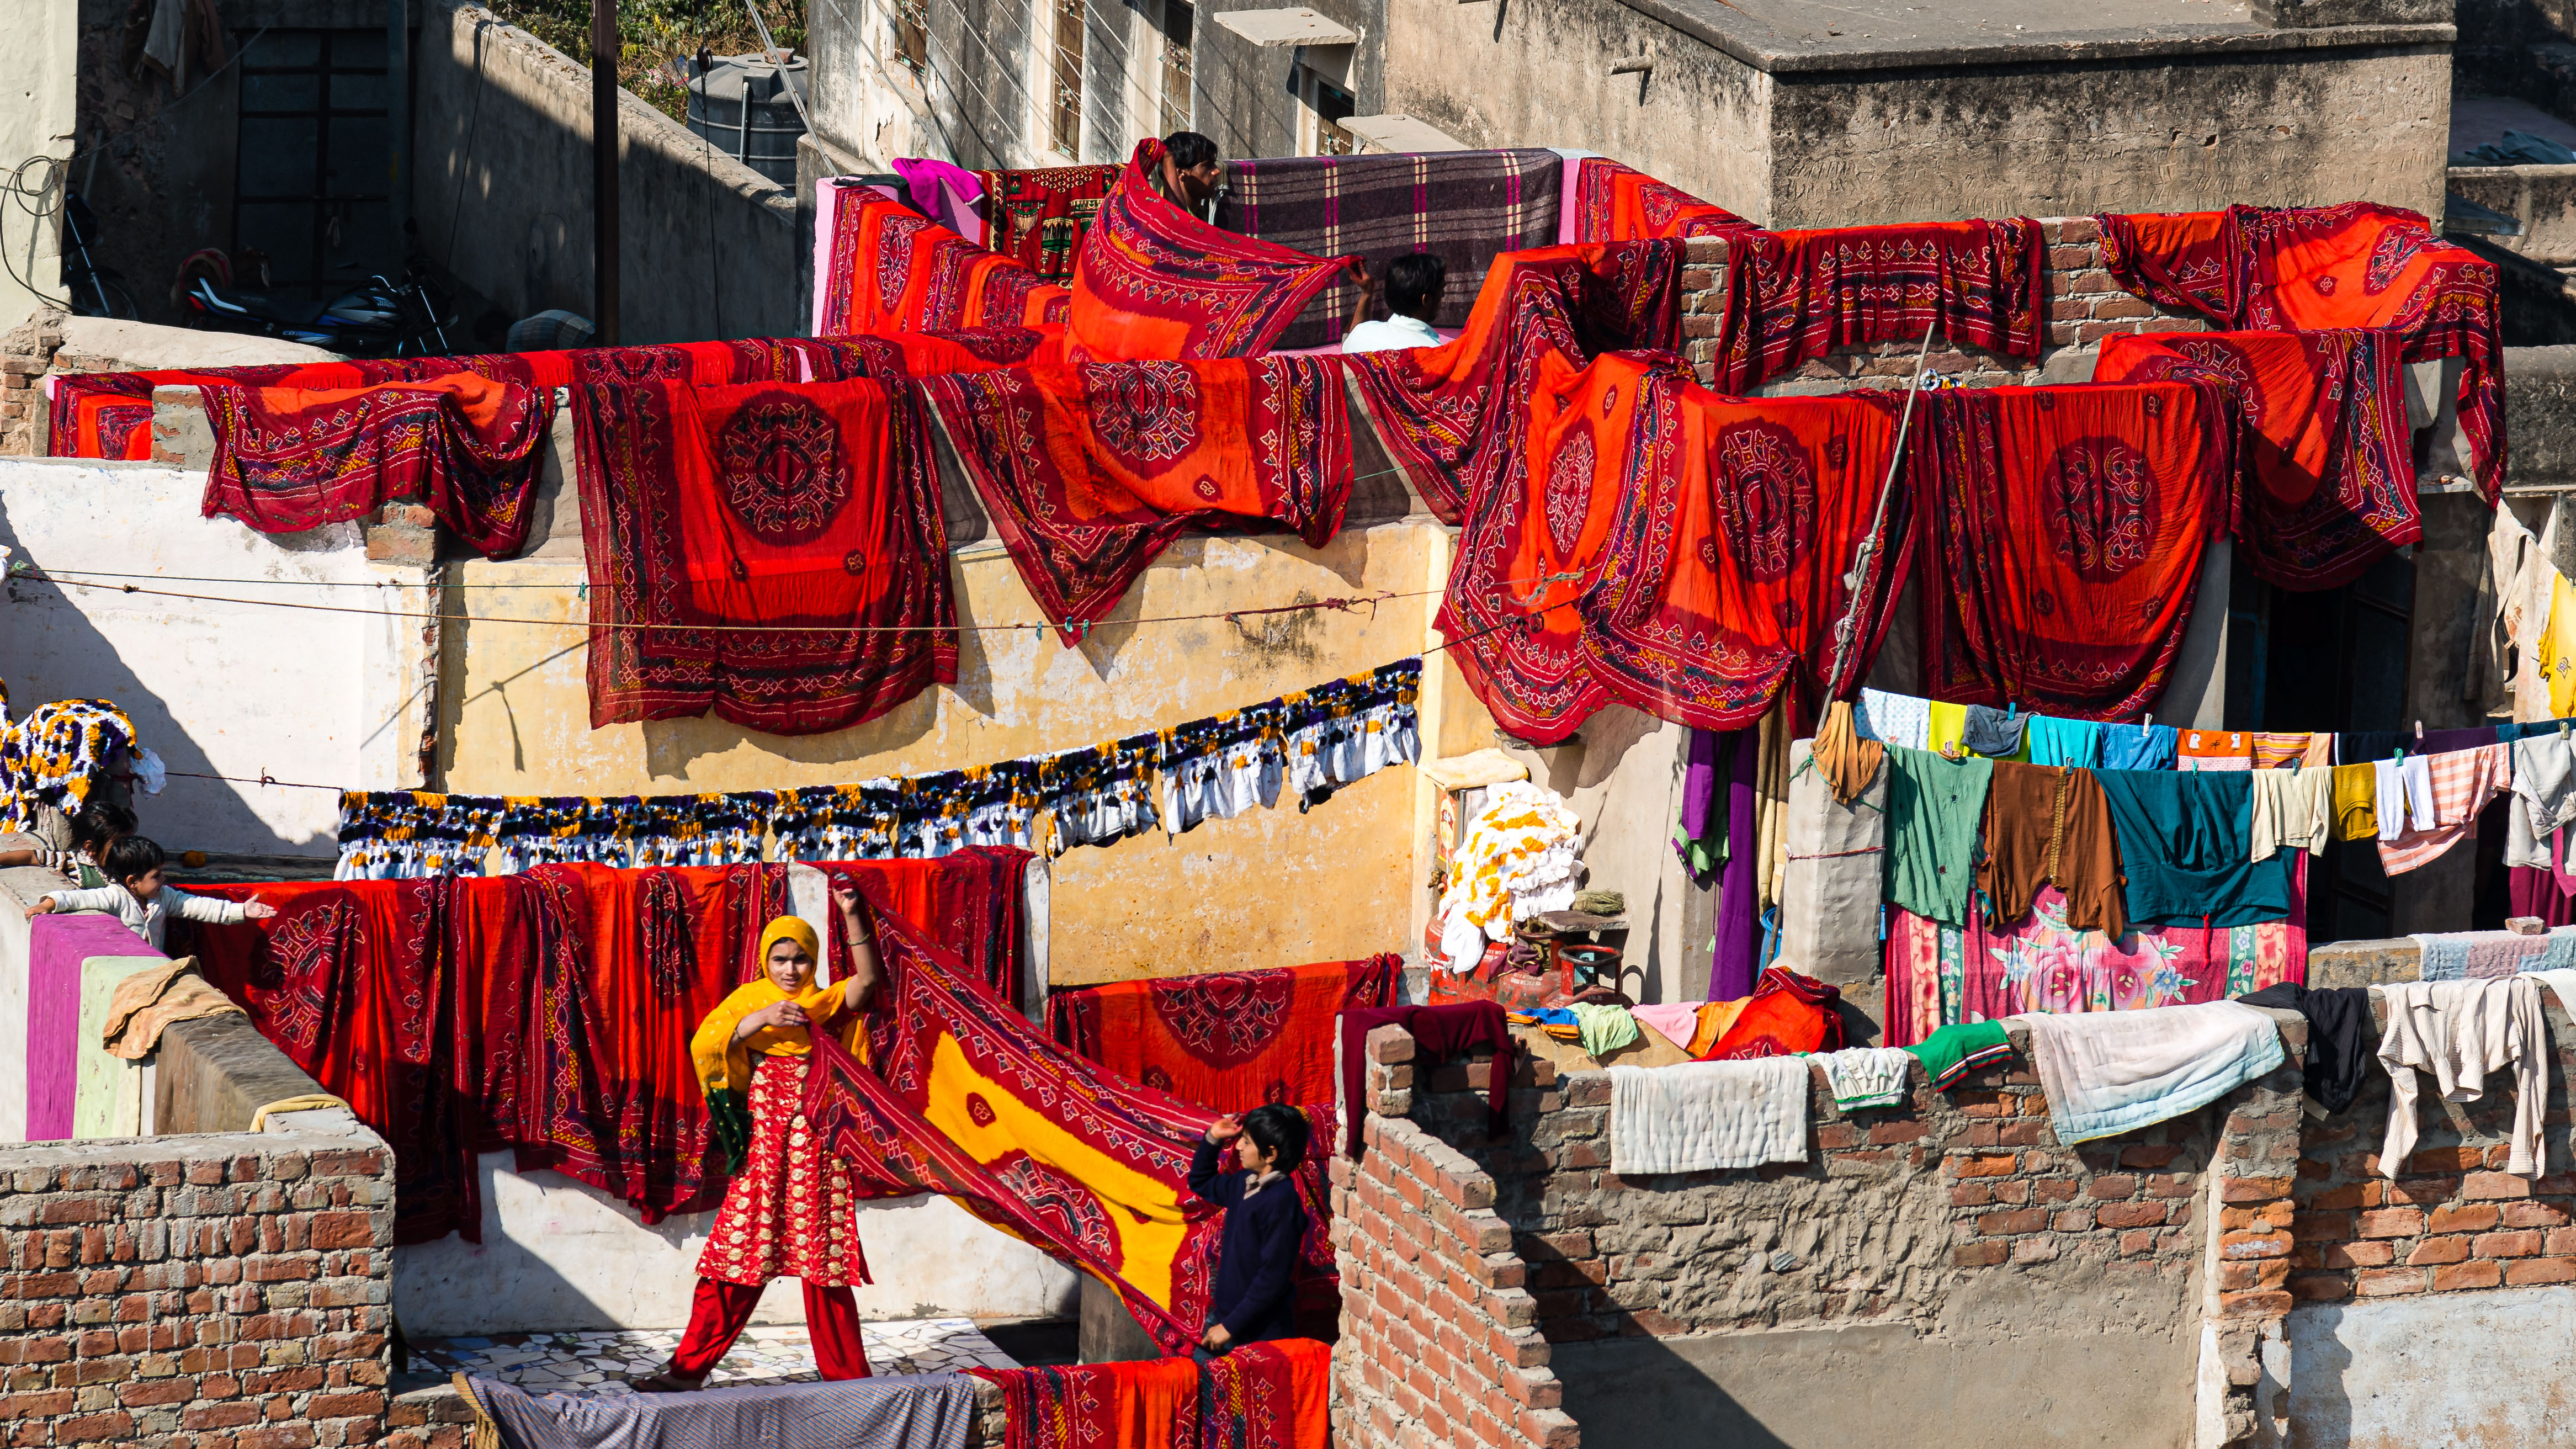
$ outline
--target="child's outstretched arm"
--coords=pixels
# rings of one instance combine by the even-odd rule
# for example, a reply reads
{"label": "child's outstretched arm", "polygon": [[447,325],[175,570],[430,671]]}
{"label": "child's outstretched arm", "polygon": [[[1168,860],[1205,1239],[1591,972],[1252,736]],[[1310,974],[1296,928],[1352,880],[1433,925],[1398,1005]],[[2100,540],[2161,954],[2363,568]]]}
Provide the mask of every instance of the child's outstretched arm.
{"label": "child's outstretched arm", "polygon": [[1240,1121],[1229,1114],[1218,1119],[1197,1144],[1188,1180],[1190,1190],[1204,1201],[1229,1209],[1241,1200],[1244,1176],[1240,1171],[1228,1171],[1225,1164],[1230,1155],[1233,1142],[1242,1132]]}

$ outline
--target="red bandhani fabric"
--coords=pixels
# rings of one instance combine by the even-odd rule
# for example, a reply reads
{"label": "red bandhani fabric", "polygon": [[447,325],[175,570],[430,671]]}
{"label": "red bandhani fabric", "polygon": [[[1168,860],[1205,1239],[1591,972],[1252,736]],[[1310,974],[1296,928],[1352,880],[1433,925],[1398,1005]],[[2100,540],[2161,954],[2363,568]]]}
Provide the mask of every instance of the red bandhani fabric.
{"label": "red bandhani fabric", "polygon": [[158,386],[228,386],[329,390],[414,382],[468,374],[545,389],[585,382],[672,378],[709,386],[758,381],[830,381],[846,376],[834,345],[803,337],[443,357],[412,357],[189,370],[64,375],[51,378],[50,455],[148,460],[151,393]]}
{"label": "red bandhani fabric", "polygon": [[1563,246],[1497,255],[1460,336],[1439,347],[1352,354],[1342,359],[1379,441],[1415,493],[1446,523],[1462,523],[1469,500],[1482,497],[1524,459],[1525,409],[1539,360],[1555,351],[1576,365],[1599,352],[1618,349],[1671,350],[1679,341],[1679,275],[1684,243],[1668,240]]}
{"label": "red bandhani fabric", "polygon": [[1742,218],[1621,163],[1598,157],[1581,159],[1576,179],[1573,239],[1578,242],[1621,241],[1667,238],[1730,237],[1757,233],[1760,229]]}
{"label": "red bandhani fabric", "polygon": [[884,378],[936,376],[943,373],[988,371],[1010,366],[1054,366],[1063,364],[1061,328],[994,327],[939,333],[884,333],[831,339],[827,345],[835,349],[845,378],[865,377]]}
{"label": "red bandhani fabric", "polygon": [[1201,1331],[1211,1286],[1221,1212],[1187,1191],[1193,1148],[1216,1114],[1139,1086],[1052,1045],[1015,1009],[967,974],[959,958],[899,919],[883,918],[876,933],[888,984],[869,1020],[870,1062],[863,1063],[824,1037],[815,1040],[806,1116],[831,1149],[848,1163],[862,1195],[943,1194],[985,1221],[1116,1288],[1132,1316],[1169,1352],[1181,1352]]}
{"label": "red bandhani fabric", "polygon": [[1002,1390],[1006,1419],[1003,1449],[1199,1449],[1202,1370],[1190,1357],[1015,1369],[967,1368],[964,1373],[995,1383]]}
{"label": "red bandhani fabric", "polygon": [[1841,347],[1923,338],[1936,323],[1945,342],[2035,359],[2045,336],[2044,242],[2036,220],[2021,218],[1779,232],[1753,232],[1730,242],[1725,301],[1715,364],[1718,391],[1738,394]]}
{"label": "red bandhani fabric", "polygon": [[1723,1035],[1700,1058],[1708,1061],[1741,1060],[1842,1050],[1845,1044],[1845,1025],[1838,1010],[1839,988],[1780,967],[1765,969],[1754,990]]}
{"label": "red bandhani fabric", "polygon": [[2402,336],[2390,330],[2347,329],[2321,332],[2238,332],[2149,334],[2106,338],[2094,373],[2095,382],[2179,381],[2212,383],[2227,393],[2235,420],[2239,491],[2237,534],[2247,562],[2259,577],[2291,589],[2324,589],[2350,581],[2397,546],[2417,541],[2422,533],[2401,371]]}
{"label": "red bandhani fabric", "polygon": [[714,713],[737,724],[788,735],[840,730],[887,712],[931,684],[955,680],[956,648],[941,500],[917,396],[901,383],[859,382],[702,388],[670,382],[576,388],[577,471],[591,590],[590,687],[593,725]]}
{"label": "red bandhani fabric", "polygon": [[1329,1403],[1332,1349],[1318,1340],[1294,1338],[1244,1344],[1203,1363],[1199,1449],[1325,1449],[1332,1442]]}
{"label": "red bandhani fabric", "polygon": [[913,333],[1038,324],[1049,319],[1050,308],[1067,294],[1012,258],[991,252],[899,203],[875,194],[846,195],[835,212],[829,276],[824,278],[823,334],[827,337],[903,332]]}
{"label": "red bandhani fabric", "polygon": [[969,974],[1007,1002],[1019,1002],[1023,988],[1024,875],[1032,853],[1012,847],[972,846],[929,860],[816,862],[816,868],[857,889],[874,910],[898,916],[960,955]]}
{"label": "red bandhani fabric", "polygon": [[[1656,379],[1638,404],[1625,438],[1631,457],[1619,486],[1597,586],[1580,599],[1586,665],[1615,699],[1660,718],[1710,730],[1743,729],[1756,721],[1785,684],[1802,719],[1857,688],[1892,621],[1910,561],[1912,493],[1901,475],[1890,481],[1899,409],[1886,394],[1731,400],[1673,380]],[[1845,584],[1856,564],[1862,567],[1857,591]]]}
{"label": "red bandhani fabric", "polygon": [[2224,400],[2214,388],[2174,383],[1945,390],[1920,395],[1908,447],[1908,470],[1917,503],[1919,594],[1927,691],[1935,700],[2005,706],[2077,719],[2126,719],[2153,705],[2188,624],[2207,540],[2228,524],[2231,462]]}
{"label": "red bandhani fabric", "polygon": [[1352,483],[1350,428],[1337,358],[1266,358],[1110,363],[928,377],[918,384],[980,495],[1032,596],[1069,644],[1114,609],[1132,582],[1172,539],[1185,531],[1291,531],[1318,547],[1338,533]]}
{"label": "red bandhani fabric", "polygon": [[1047,1029],[1055,1042],[1130,1079],[1218,1112],[1239,1113],[1267,1104],[1298,1105],[1333,1102],[1335,1022],[1342,1010],[1388,1006],[1402,965],[1400,956],[1382,955],[1362,960],[1126,982],[1052,991],[1047,1002]]}
{"label": "red bandhani fabric", "polygon": [[2463,358],[2457,402],[2476,480],[2492,506],[2499,495],[2507,463],[2497,268],[2464,248],[2439,240],[2418,213],[2364,201],[2323,208],[2232,207],[2220,213],[2098,216],[2106,266],[2125,288],[2162,305],[2192,307],[2230,328],[2252,330],[2394,329],[2405,336],[2404,361]]}
{"label": "red bandhani fabric", "polygon": [[[397,1242],[424,1242],[454,1231],[480,1242],[476,1153],[512,1149],[520,1171],[559,1170],[633,1205],[646,1220],[714,1207],[723,1193],[722,1152],[710,1152],[712,1123],[687,1052],[689,1037],[708,1011],[756,973],[760,929],[789,908],[785,865],[629,870],[579,864],[543,866],[516,876],[209,886],[199,893],[276,906],[275,918],[226,926],[191,924],[201,973],[247,1010],[255,1026],[395,1148]],[[937,861],[857,862],[827,868],[857,882],[878,918],[947,933],[979,950],[996,976],[1017,979],[1020,958],[1016,900],[1026,852],[972,849]],[[971,923],[1008,917],[981,933]]]}
{"label": "red bandhani fabric", "polygon": [[1025,266],[1047,283],[1062,283],[1071,277],[1083,237],[1124,169],[1115,163],[1025,170],[988,170],[975,173],[987,202],[987,248]]}
{"label": "red bandhani fabric", "polygon": [[1265,352],[1319,290],[1350,264],[1351,258],[1323,259],[1216,228],[1160,195],[1149,179],[1148,168],[1159,168],[1164,153],[1160,140],[1140,141],[1077,254],[1067,321],[1072,356],[1122,360],[1239,358]]}
{"label": "red bandhani fabric", "polygon": [[553,415],[551,395],[541,389],[462,374],[416,382],[334,390],[208,386],[202,389],[215,444],[202,510],[205,516],[229,515],[264,533],[295,532],[361,517],[396,499],[419,499],[466,544],[490,559],[515,554],[526,542],[533,493]]}

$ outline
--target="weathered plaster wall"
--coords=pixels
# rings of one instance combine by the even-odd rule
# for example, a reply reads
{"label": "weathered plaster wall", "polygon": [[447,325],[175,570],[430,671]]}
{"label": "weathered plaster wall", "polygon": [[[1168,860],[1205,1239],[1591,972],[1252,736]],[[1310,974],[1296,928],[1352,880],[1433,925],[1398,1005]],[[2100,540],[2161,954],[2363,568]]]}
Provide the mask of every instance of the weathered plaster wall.
{"label": "weathered plaster wall", "polygon": [[[423,0],[415,58],[413,210],[427,254],[513,319],[558,306],[588,317],[593,311],[591,80],[589,69],[487,11],[458,0]],[[799,233],[795,201],[785,189],[719,152],[636,97],[619,92],[621,341],[631,343],[804,334],[807,320],[799,309]]]}
{"label": "weathered plaster wall", "polygon": [[2520,235],[2485,238],[2494,245],[2554,268],[2576,267],[2576,165],[2502,167],[2459,167],[2448,171],[2448,192],[2518,219],[2522,229]]}
{"label": "weathered plaster wall", "polygon": [[[70,157],[77,113],[78,0],[23,0],[0,13],[0,53],[15,58],[14,70],[0,87],[0,155],[11,168],[41,156]],[[0,223],[0,319],[15,320],[42,304],[63,299],[58,283],[59,225],[30,217],[25,209],[13,206]],[[45,182],[47,168],[40,164],[27,168],[26,185],[34,187]]]}
{"label": "weathered plaster wall", "polygon": [[[202,517],[203,474],[150,465],[11,458],[0,461],[0,540],[41,569],[247,581],[196,583],[97,578],[85,589],[15,577],[6,586],[7,625],[0,628],[0,672],[18,709],[60,698],[106,698],[123,707],[174,775],[163,795],[136,798],[142,828],[172,850],[334,856],[338,803],[332,790],[273,787],[183,776],[214,775],[360,788],[416,787],[419,727],[414,709],[424,653],[417,622],[389,617],[429,599],[423,571],[370,563],[355,523],[295,535],[264,536],[228,519]],[[386,614],[286,612],[263,606],[271,602],[384,610]],[[129,582],[164,592],[128,595],[114,587]]]}
{"label": "weathered plaster wall", "polygon": [[[450,628],[442,761],[445,788],[466,793],[640,793],[773,788],[960,767],[1090,744],[1248,704],[1420,652],[1446,557],[1437,524],[1400,522],[1350,529],[1319,550],[1279,537],[1179,540],[1077,649],[1023,627],[964,634],[957,686],[936,688],[860,728],[800,739],[761,734],[708,717],[589,729],[578,557],[454,565],[450,611],[565,620],[565,625],[470,623]],[[1413,775],[1399,768],[1371,777],[1303,815],[1291,804],[1206,824],[1172,841],[1157,834],[1070,852],[1055,864],[1052,956],[1057,983],[1342,958],[1401,948],[1415,870]],[[978,543],[954,553],[960,625],[1027,625],[1039,614],[999,546]],[[1381,593],[1409,596],[1341,611],[1166,623],[1145,621]]]}
{"label": "weathered plaster wall", "polygon": [[[2388,1449],[2437,1444],[2462,1449],[2506,1449],[2566,1441],[2576,1433],[2576,1393],[2569,1392],[2570,1344],[2576,1342],[2576,1297],[2561,1287],[2510,1288],[2472,1298],[2453,1296],[2307,1305],[2290,1313],[2292,1449]],[[2506,1364],[2511,1372],[2501,1383],[2487,1375]],[[2465,1365],[2488,1365],[2488,1373],[2458,1371]]]}

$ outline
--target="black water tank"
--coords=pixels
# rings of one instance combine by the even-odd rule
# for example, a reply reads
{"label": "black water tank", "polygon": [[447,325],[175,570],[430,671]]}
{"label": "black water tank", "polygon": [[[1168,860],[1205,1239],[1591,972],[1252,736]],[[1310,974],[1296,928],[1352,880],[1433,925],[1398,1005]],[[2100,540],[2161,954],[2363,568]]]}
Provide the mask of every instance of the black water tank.
{"label": "black water tank", "polygon": [[688,129],[778,184],[792,188],[796,178],[796,140],[807,128],[797,108],[797,98],[809,99],[807,59],[784,52],[714,57],[706,72],[689,81]]}

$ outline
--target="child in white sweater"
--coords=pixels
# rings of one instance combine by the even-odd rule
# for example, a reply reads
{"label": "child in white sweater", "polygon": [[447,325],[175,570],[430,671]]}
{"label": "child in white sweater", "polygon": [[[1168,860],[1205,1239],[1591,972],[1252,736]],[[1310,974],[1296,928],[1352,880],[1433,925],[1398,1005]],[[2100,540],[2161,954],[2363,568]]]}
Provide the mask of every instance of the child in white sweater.
{"label": "child in white sweater", "polygon": [[195,896],[161,881],[165,855],[156,841],[132,834],[109,842],[99,863],[112,885],[52,893],[37,901],[35,913],[96,911],[115,913],[129,929],[157,950],[163,948],[168,918],[173,915],[204,923],[229,924],[273,917],[276,909],[256,901],[238,903]]}

